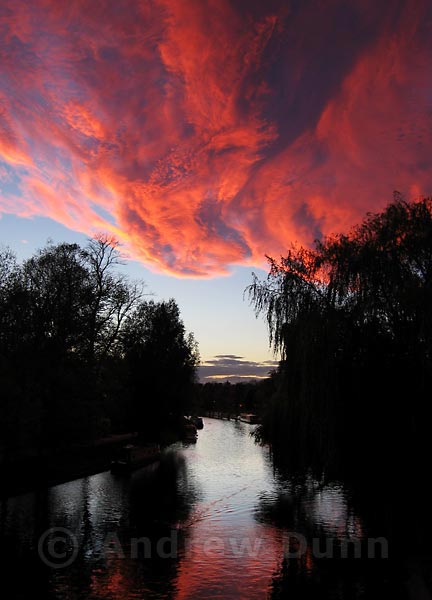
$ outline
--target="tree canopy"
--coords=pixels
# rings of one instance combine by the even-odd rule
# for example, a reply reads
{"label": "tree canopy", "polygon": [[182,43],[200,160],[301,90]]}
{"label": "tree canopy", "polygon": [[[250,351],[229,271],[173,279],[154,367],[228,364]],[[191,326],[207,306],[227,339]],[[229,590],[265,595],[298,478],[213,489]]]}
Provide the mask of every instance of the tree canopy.
{"label": "tree canopy", "polygon": [[156,302],[145,297],[143,282],[132,282],[117,270],[122,258],[118,242],[105,235],[97,235],[83,248],[76,244],[48,244],[20,265],[9,249],[0,251],[0,383],[3,398],[0,408],[0,455],[44,452],[80,439],[90,439],[110,432],[148,430],[150,421],[153,431],[157,431],[159,425],[155,418],[163,419],[170,412],[179,413],[187,403],[194,382],[198,356],[197,345],[192,334],[186,333],[178,307],[174,300]]}
{"label": "tree canopy", "polygon": [[280,353],[279,387],[260,433],[262,438],[278,443],[289,436],[294,451],[308,453],[311,449],[326,461],[342,448],[348,448],[360,456],[364,454],[365,431],[376,441],[375,454],[383,455],[395,449],[402,434],[412,440],[423,438],[432,370],[432,199],[424,199],[409,203],[396,194],[392,203],[380,214],[368,214],[363,222],[346,234],[335,235],[316,242],[314,249],[293,248],[280,261],[269,258],[270,270],[266,280],[260,282],[255,276],[248,292],[256,313],[265,315],[269,329],[269,341],[275,352]]}

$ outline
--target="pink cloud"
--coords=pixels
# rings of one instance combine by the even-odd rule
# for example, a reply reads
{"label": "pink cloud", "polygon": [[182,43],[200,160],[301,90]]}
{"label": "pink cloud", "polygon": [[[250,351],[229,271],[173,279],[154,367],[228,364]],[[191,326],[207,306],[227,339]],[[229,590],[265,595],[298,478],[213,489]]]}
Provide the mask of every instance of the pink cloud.
{"label": "pink cloud", "polygon": [[331,3],[302,2],[299,8],[275,0],[265,5],[230,0],[155,0],[149,3],[72,1],[66,5],[54,1],[4,2],[0,11],[0,210],[23,216],[44,215],[85,233],[104,230],[121,238],[132,256],[154,269],[179,276],[199,277],[227,273],[233,264],[262,265],[264,254],[282,255],[291,242],[311,243],[315,237],[348,228],[369,210],[379,210],[389,201],[394,188],[411,195],[431,193],[431,116],[431,10],[427,1],[378,3],[373,2]]}

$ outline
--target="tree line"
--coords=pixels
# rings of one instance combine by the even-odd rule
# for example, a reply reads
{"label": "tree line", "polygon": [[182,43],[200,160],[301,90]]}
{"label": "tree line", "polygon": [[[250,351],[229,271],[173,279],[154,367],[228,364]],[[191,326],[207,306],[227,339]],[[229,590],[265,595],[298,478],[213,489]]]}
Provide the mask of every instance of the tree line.
{"label": "tree line", "polygon": [[432,200],[427,198],[408,203],[398,193],[382,213],[367,215],[363,222],[346,234],[334,235],[317,242],[313,248],[293,248],[279,260],[268,257],[270,269],[266,280],[259,280],[255,275],[247,291],[257,315],[264,315],[268,323],[270,344],[281,359],[273,378],[274,390],[265,410],[264,422],[257,432],[258,439],[271,444],[276,454],[289,459],[317,465],[320,470],[349,465],[350,469],[366,464],[393,465],[410,470],[412,463],[426,453],[430,427],[428,419],[432,378]]}
{"label": "tree line", "polygon": [[151,440],[158,436],[166,419],[183,413],[191,396],[199,357],[197,344],[192,334],[187,334],[175,299],[157,302],[147,296],[143,283],[131,281],[117,269],[122,262],[118,242],[105,235],[99,235],[89,241],[84,248],[76,244],[50,243],[20,264],[9,249],[0,250],[0,385],[2,400],[0,407],[0,450],[4,458],[51,452],[61,446],[117,432],[138,431]]}
{"label": "tree line", "polygon": [[220,415],[224,417],[236,417],[241,413],[260,413],[262,408],[265,404],[271,388],[270,380],[265,379],[260,385],[253,381],[240,382],[232,384],[228,381],[223,383],[219,382],[209,382],[197,384],[197,389],[194,398],[194,403],[193,408],[195,413],[206,415]]}

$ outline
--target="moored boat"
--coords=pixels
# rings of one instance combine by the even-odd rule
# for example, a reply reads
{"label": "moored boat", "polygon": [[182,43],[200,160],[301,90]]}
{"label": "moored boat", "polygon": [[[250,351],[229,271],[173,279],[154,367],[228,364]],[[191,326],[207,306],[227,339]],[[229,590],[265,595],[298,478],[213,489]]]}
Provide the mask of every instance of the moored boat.
{"label": "moored boat", "polygon": [[197,429],[203,429],[204,425],[204,423],[202,417],[198,416],[191,416],[190,419]]}
{"label": "moored boat", "polygon": [[196,442],[198,437],[197,430],[196,426],[191,423],[184,426],[183,439],[185,441],[192,442]]}
{"label": "moored boat", "polygon": [[120,452],[118,458],[111,462],[111,472],[116,473],[127,473],[140,467],[145,466],[157,461],[160,457],[160,448],[159,444],[148,443],[143,445],[134,445],[130,444],[123,447]]}

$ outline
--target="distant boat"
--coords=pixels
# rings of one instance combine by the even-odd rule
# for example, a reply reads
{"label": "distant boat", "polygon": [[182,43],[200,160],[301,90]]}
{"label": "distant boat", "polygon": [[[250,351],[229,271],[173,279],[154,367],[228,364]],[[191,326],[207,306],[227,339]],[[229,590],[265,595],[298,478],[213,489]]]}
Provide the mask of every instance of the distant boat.
{"label": "distant boat", "polygon": [[130,444],[123,447],[120,452],[119,457],[111,462],[111,473],[127,473],[140,467],[148,465],[157,461],[160,457],[160,448],[159,444],[153,444],[149,443],[144,445],[134,445]]}
{"label": "distant boat", "polygon": [[198,416],[191,416],[190,419],[190,421],[194,424],[197,429],[203,429],[204,425],[204,423],[202,417]]}
{"label": "distant boat", "polygon": [[250,413],[241,413],[239,416],[239,421],[251,424],[256,424],[260,423],[260,418],[258,415]]}

